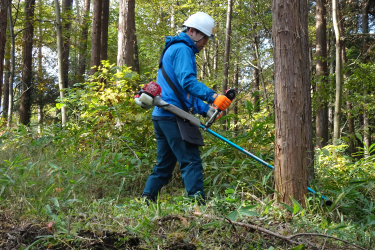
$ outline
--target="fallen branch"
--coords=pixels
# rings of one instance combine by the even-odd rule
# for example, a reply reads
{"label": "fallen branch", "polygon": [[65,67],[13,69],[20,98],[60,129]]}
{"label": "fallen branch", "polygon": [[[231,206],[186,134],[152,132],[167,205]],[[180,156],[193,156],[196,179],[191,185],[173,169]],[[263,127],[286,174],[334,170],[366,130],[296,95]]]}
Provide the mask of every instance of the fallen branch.
{"label": "fallen branch", "polygon": [[250,193],[246,192],[240,192],[240,194],[249,196],[256,200],[257,202],[264,206],[265,205],[266,205],[263,201],[256,196]]}
{"label": "fallen branch", "polygon": [[230,219],[224,219],[197,212],[194,212],[194,215],[197,216],[202,216],[206,218],[218,220],[225,221],[227,220],[231,222],[232,224],[244,227],[249,228],[265,233],[281,239],[286,241],[290,243],[291,244],[297,245],[301,245],[302,243],[293,240],[289,237],[286,237],[279,234],[273,232],[264,228],[254,225],[238,222],[229,220]]}
{"label": "fallen branch", "polygon": [[233,221],[232,221],[227,218],[224,219],[197,212],[194,213],[195,216],[204,216],[202,217],[218,220],[224,221],[228,221],[232,224],[253,229],[262,232],[276,237],[286,241],[292,244],[300,245],[302,243],[295,241],[292,240],[293,238],[301,236],[316,236],[329,238],[344,242],[345,243],[351,245],[355,247],[363,250],[367,250],[367,249],[345,240],[333,236],[325,235],[327,234],[311,233],[300,233],[286,237],[271,231],[258,226],[239,222]]}
{"label": "fallen branch", "polygon": [[367,250],[368,249],[359,246],[353,243],[351,243],[348,241],[332,236],[326,235],[327,234],[311,233],[300,233],[298,234],[292,235],[287,238],[291,238],[290,239],[301,236],[319,236],[323,237],[330,238],[346,243],[355,247],[363,250]]}

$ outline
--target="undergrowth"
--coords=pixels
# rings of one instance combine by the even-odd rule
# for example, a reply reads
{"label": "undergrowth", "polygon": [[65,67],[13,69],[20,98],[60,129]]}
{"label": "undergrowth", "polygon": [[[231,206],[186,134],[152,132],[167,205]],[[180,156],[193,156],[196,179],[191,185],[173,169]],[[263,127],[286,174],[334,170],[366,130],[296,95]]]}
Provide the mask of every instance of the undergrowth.
{"label": "undergrowth", "polygon": [[[315,196],[307,195],[305,209],[295,200],[294,207],[274,204],[273,175],[269,170],[223,142],[203,132],[206,146],[201,148],[205,179],[204,184],[208,199],[206,206],[201,206],[185,196],[184,186],[177,167],[170,184],[164,187],[157,203],[148,205],[139,198],[147,178],[156,162],[156,146],[150,111],[144,111],[135,105],[131,96],[137,85],[138,76],[126,68],[120,70],[112,65],[107,64],[88,82],[69,90],[57,106],[66,105],[69,111],[70,122],[62,126],[58,124],[46,126],[40,134],[22,125],[1,131],[0,140],[0,202],[2,227],[0,249],[41,249],[253,249],[288,249],[294,247],[282,239],[232,224],[232,220],[254,225],[270,230],[282,236],[287,236],[299,233],[321,233],[342,239],[367,249],[375,248],[374,165],[374,155],[357,160],[345,155],[345,144],[317,149],[315,163],[316,179],[312,189],[323,191]],[[267,116],[267,109],[255,114],[251,103],[247,102],[241,114],[227,116],[231,131],[221,131],[218,124],[211,127],[235,143],[272,164],[273,154],[273,117]],[[293,249],[338,249],[350,249],[351,245],[334,239],[309,236],[295,238],[302,244]],[[333,199],[334,203],[331,207],[322,206],[320,195]],[[215,216],[224,220],[213,219],[193,215],[196,211]],[[375,144],[369,150],[374,152]],[[237,123],[229,121],[235,119]]]}

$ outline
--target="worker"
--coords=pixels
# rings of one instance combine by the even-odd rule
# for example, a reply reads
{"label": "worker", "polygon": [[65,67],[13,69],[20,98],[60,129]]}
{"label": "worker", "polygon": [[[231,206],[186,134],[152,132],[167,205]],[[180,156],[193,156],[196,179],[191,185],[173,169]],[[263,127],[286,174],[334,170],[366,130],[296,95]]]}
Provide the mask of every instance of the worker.
{"label": "worker", "polygon": [[[165,47],[160,60],[157,82],[162,88],[161,98],[168,103],[172,104],[182,109],[187,107],[193,114],[198,113],[206,117],[211,117],[217,108],[223,111],[232,103],[225,95],[219,95],[202,83],[197,80],[197,75],[195,55],[205,47],[209,39],[214,36],[214,19],[207,14],[202,12],[197,12],[189,17],[183,24],[182,31],[178,36],[171,37],[167,37],[165,43]],[[159,107],[155,107],[152,114],[152,119],[156,136],[157,146],[157,163],[147,181],[142,195],[146,200],[155,202],[162,187],[166,185],[170,180],[177,161],[179,162],[180,170],[188,197],[196,198],[204,205],[205,195],[203,188],[203,173],[202,163],[199,150],[199,145],[183,140],[181,128],[177,118],[171,113]],[[197,130],[187,131],[194,134],[193,136],[201,137],[199,129],[195,127]],[[213,103],[213,107],[208,106]]]}

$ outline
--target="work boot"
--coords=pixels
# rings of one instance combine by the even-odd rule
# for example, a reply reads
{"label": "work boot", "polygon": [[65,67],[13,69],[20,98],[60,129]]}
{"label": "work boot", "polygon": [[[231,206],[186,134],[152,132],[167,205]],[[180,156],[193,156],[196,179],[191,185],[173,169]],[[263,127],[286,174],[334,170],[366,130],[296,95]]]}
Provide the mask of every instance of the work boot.
{"label": "work boot", "polygon": [[142,200],[146,202],[147,206],[151,205],[150,204],[150,202],[156,203],[154,202],[156,202],[156,198],[155,200],[150,194],[142,194],[141,199],[142,197]]}

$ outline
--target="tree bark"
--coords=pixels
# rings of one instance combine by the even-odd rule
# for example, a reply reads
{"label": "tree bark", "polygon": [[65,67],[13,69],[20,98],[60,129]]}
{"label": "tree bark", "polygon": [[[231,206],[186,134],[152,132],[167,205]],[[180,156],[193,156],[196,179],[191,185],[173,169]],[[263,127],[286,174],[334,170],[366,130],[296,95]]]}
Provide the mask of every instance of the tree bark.
{"label": "tree bark", "polygon": [[316,73],[317,81],[316,88],[317,100],[318,106],[316,112],[316,143],[318,147],[322,148],[327,145],[328,141],[328,108],[326,99],[327,98],[323,96],[328,92],[326,90],[328,74],[327,56],[326,19],[326,0],[317,0],[316,3],[316,65]]}
{"label": "tree bark", "polygon": [[10,60],[10,64],[9,85],[9,92],[8,117],[7,124],[8,128],[11,127],[12,120],[13,102],[13,84],[15,68],[15,45],[14,28],[12,18],[12,12],[11,3],[12,3],[10,0],[8,7],[8,16],[9,30],[11,42]]}
{"label": "tree bark", "polygon": [[2,117],[5,119],[6,119],[8,115],[9,101],[9,87],[10,67],[10,51],[11,47],[10,46],[10,42],[7,42],[6,45],[5,55],[4,74],[4,78],[3,83],[4,81],[4,87],[3,109]]}
{"label": "tree bark", "polygon": [[23,58],[22,73],[22,89],[20,105],[20,116],[19,120],[21,124],[28,125],[30,124],[31,115],[32,95],[32,90],[33,86],[32,85],[33,80],[32,77],[32,59],[33,39],[34,31],[33,22],[34,14],[35,0],[26,0],[25,12],[26,18],[24,34],[23,38],[24,40]]}
{"label": "tree bark", "polygon": [[[352,116],[351,112],[352,108],[352,103],[351,105],[350,101],[346,101],[347,111],[347,115],[349,130],[349,150],[351,154],[351,155],[355,153],[355,138],[354,123],[354,119]],[[346,45],[342,44],[341,49],[341,59],[343,67],[344,68],[347,63],[346,50],[345,46]],[[339,24],[339,30],[340,34],[344,34],[344,27],[343,20],[345,20],[346,19],[342,17],[340,13],[340,10],[338,10],[338,15],[340,20],[342,20]],[[343,77],[344,82],[347,82],[349,78],[348,70],[344,70],[343,73],[344,79]],[[350,95],[349,91],[351,90],[347,89],[346,90],[346,95],[348,96]]]}
{"label": "tree bark", "polygon": [[82,34],[80,45],[79,64],[79,69],[78,74],[79,74],[78,78],[77,78],[79,82],[83,82],[84,81],[84,77],[83,76],[85,73],[86,65],[87,49],[88,29],[89,18],[90,6],[90,0],[85,0],[84,14],[83,17],[81,26]]}
{"label": "tree bark", "polygon": [[336,95],[335,100],[334,123],[333,142],[334,146],[339,144],[340,134],[340,121],[342,101],[342,75],[341,52],[341,47],[340,34],[338,24],[338,15],[337,11],[338,5],[338,0],[332,0],[332,9],[333,25],[335,33],[336,43]]}
{"label": "tree bark", "polygon": [[110,4],[109,0],[102,0],[102,9],[101,28],[101,46],[100,57],[100,61],[105,60],[107,60],[108,56],[107,57],[108,45],[108,28],[109,12],[109,8]]}
{"label": "tree bark", "polygon": [[68,88],[69,86],[69,62],[70,40],[70,32],[72,13],[72,4],[73,0],[62,0],[62,4],[63,22],[62,20],[63,26],[63,55],[62,53],[63,60],[63,64],[64,84],[64,88]]}
{"label": "tree bark", "polygon": [[[230,55],[230,44],[231,30],[232,10],[232,4],[233,0],[228,0],[227,5],[228,3],[227,10],[226,29],[225,43],[224,58],[224,75],[222,89],[222,93],[226,93],[225,92],[228,88],[229,67]],[[224,114],[222,115],[225,115],[225,111]]]}
{"label": "tree bark", "polygon": [[[59,83],[60,97],[62,100],[65,96],[64,89],[64,82],[63,61],[63,49],[62,32],[62,28],[60,16],[60,11],[59,0],[54,0],[55,5],[56,19],[57,40],[58,60],[58,71]],[[61,120],[63,125],[66,123],[67,119],[66,109],[64,105],[62,108],[61,106]]]}
{"label": "tree bark", "polygon": [[101,27],[102,5],[102,0],[94,0],[93,14],[92,29],[91,51],[90,74],[93,75],[97,70],[97,68],[100,64],[101,38]]}
{"label": "tree bark", "polygon": [[9,0],[0,0],[0,107],[3,106],[2,112],[3,111],[4,113],[4,104],[2,105],[2,100],[3,92],[2,94],[3,86],[3,80],[4,64],[5,48],[6,40],[7,20],[7,15]]}
{"label": "tree bark", "polygon": [[275,94],[275,130],[276,134],[275,139],[275,189],[281,196],[274,194],[278,201],[291,205],[293,204],[291,197],[292,197],[305,207],[305,195],[307,191],[307,169],[310,161],[309,157],[312,146],[312,137],[310,81],[309,49],[308,38],[308,10],[307,1],[297,1],[291,2],[287,0],[272,0],[273,23],[272,28],[272,38],[274,46],[273,54],[274,60]]}
{"label": "tree bark", "polygon": [[133,70],[135,69],[134,64],[134,58],[136,38],[135,21],[135,0],[120,0],[119,11],[119,16],[118,39],[118,50],[117,65],[120,67],[125,65],[132,68]]}
{"label": "tree bark", "polygon": [[[369,148],[371,144],[371,136],[369,122],[369,116],[366,105],[366,98],[369,94],[367,86],[364,86],[364,94],[365,102],[364,100],[363,122],[364,126],[363,135],[363,139],[365,151],[364,156],[365,158],[369,157],[368,147]],[[365,34],[369,32],[368,18],[369,6],[369,0],[361,0],[362,10],[362,33],[366,33]],[[367,51],[368,47],[367,43],[367,39],[365,37],[363,47],[363,51]],[[366,58],[364,60],[366,63]]]}
{"label": "tree bark", "polygon": [[[254,67],[253,68],[253,79],[254,101],[254,112],[259,112],[260,110],[260,95],[259,90],[260,92],[259,75],[259,69]],[[258,52],[259,41],[258,36],[255,36],[254,41],[254,50],[253,57],[254,63],[258,68],[259,66],[259,60],[257,50]]]}

